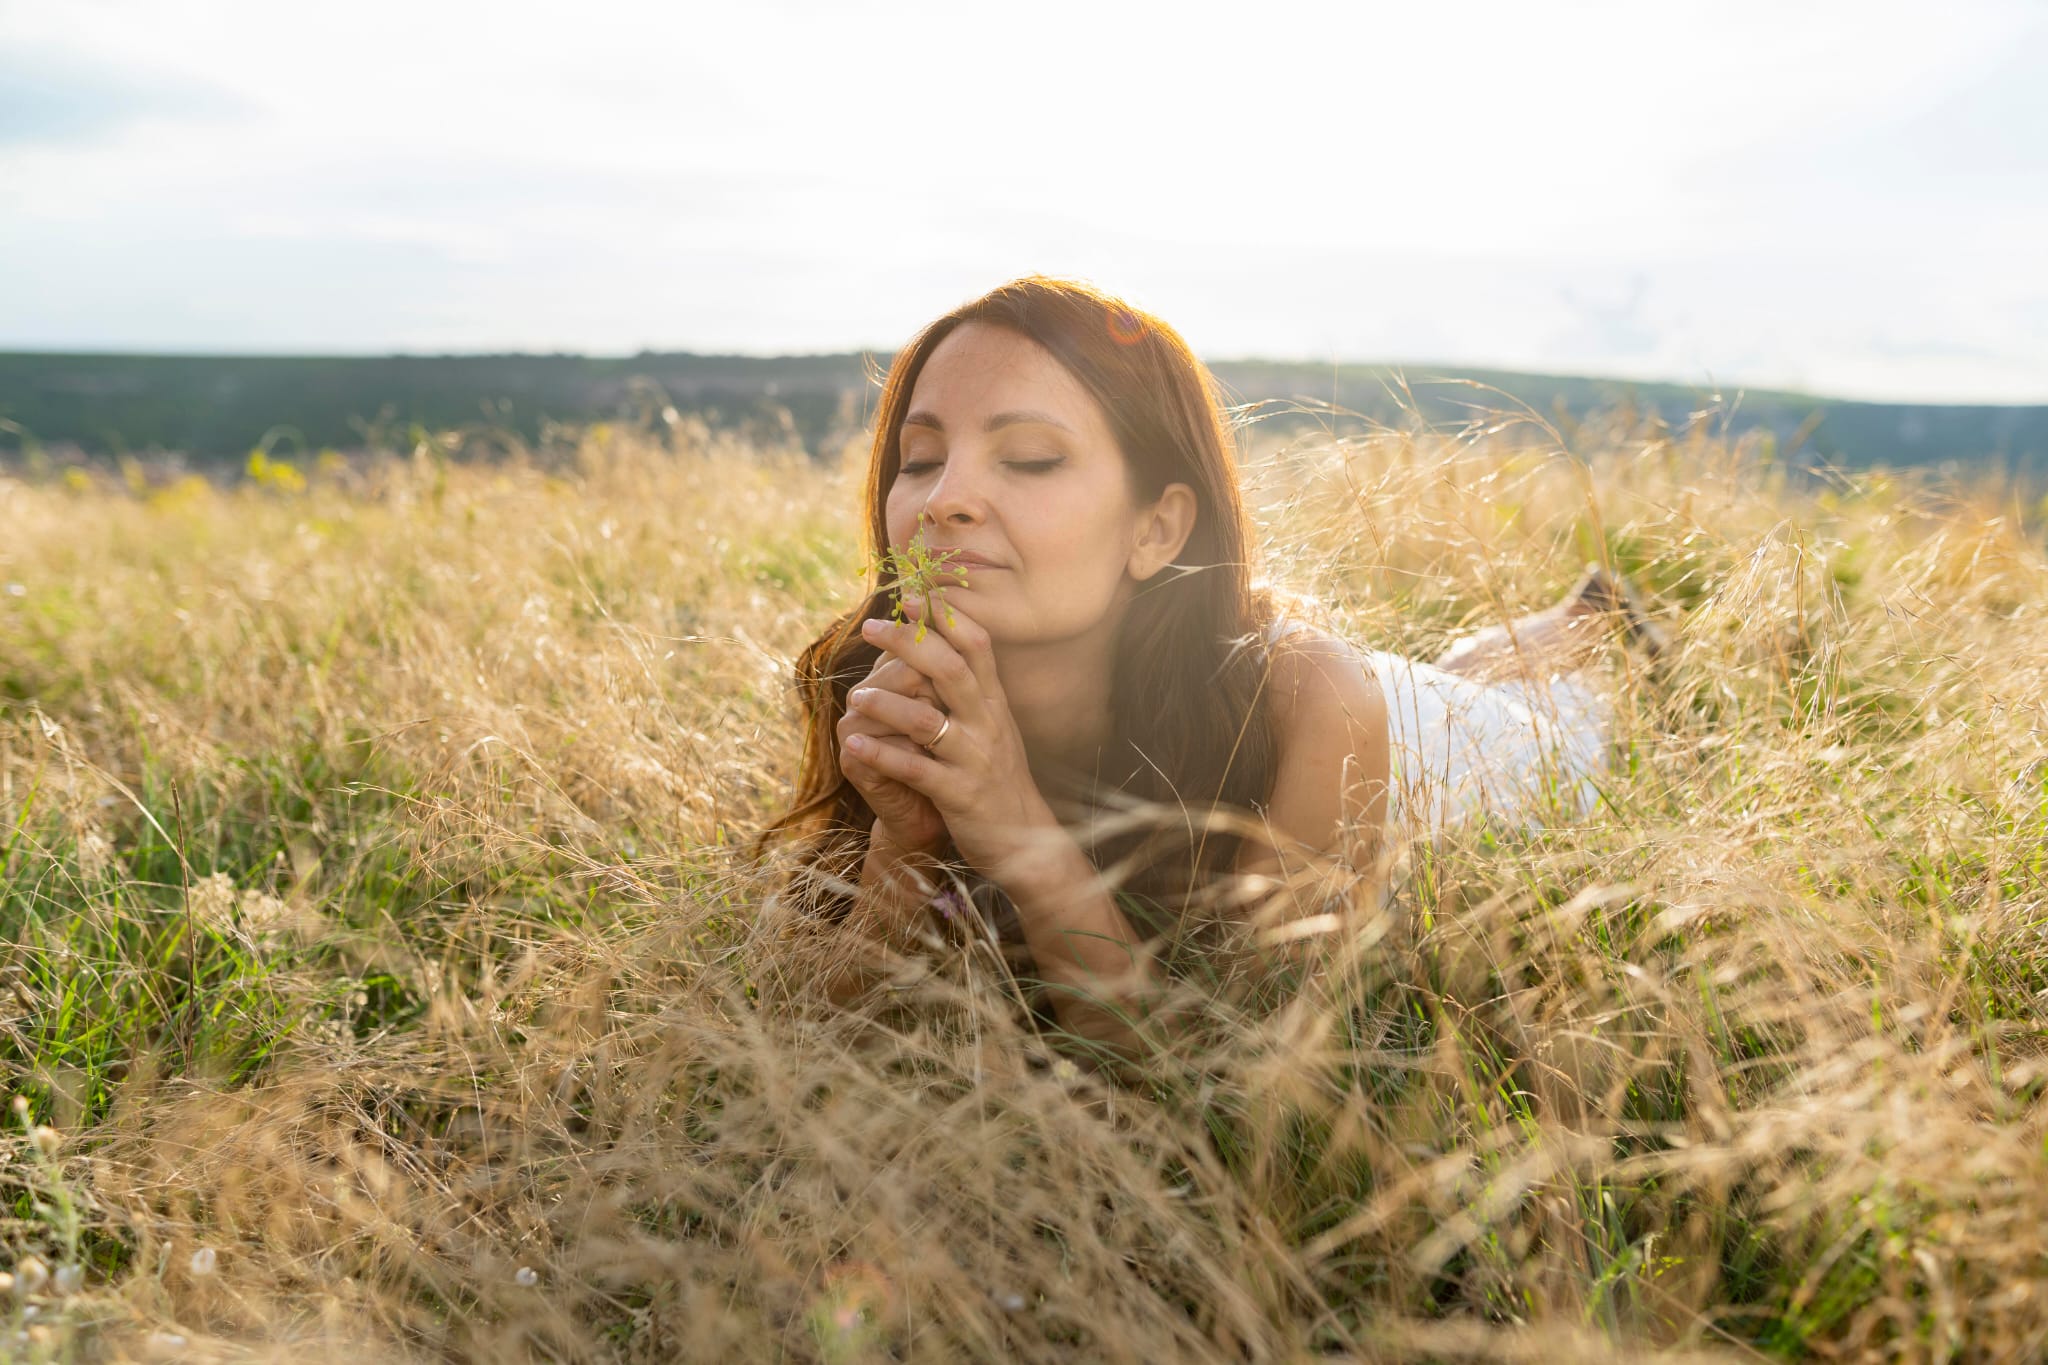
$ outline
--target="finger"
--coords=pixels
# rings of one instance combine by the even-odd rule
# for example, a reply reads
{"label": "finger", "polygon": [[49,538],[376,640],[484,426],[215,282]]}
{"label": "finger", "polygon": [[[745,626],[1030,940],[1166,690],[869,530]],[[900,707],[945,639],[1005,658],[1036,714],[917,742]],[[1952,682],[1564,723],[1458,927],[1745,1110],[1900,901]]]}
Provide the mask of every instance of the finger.
{"label": "finger", "polygon": [[883,740],[901,740],[922,747],[915,735],[907,734],[895,726],[875,718],[863,716],[856,712],[850,712],[839,733],[840,746],[843,752],[847,741],[858,735]]}
{"label": "finger", "polygon": [[[899,782],[885,775],[864,759],[856,749],[842,742],[839,754],[840,771],[872,804],[877,800],[886,800],[899,791],[909,795],[919,795]],[[904,744],[908,741],[899,736],[893,742],[878,736],[864,736],[863,740],[879,744]]]}
{"label": "finger", "polygon": [[947,712],[979,720],[985,712],[982,686],[974,670],[944,634],[928,629],[919,640],[916,625],[872,618],[863,625],[864,637],[902,659],[932,681]]}
{"label": "finger", "polygon": [[931,744],[948,726],[948,718],[936,708],[925,702],[878,689],[860,687],[848,698],[855,712],[907,737],[922,746]]}
{"label": "finger", "polygon": [[[946,602],[931,614],[930,626],[944,637],[970,666],[983,693],[991,699],[1000,695],[1000,684],[990,639],[985,628],[954,604]],[[921,602],[914,602],[906,607],[906,613],[915,621],[923,615]]]}
{"label": "finger", "polygon": [[945,809],[936,789],[945,789],[947,775],[942,765],[907,740],[855,735],[848,740],[847,746],[854,756],[884,776],[893,779],[922,793]]}
{"label": "finger", "polygon": [[850,708],[838,723],[835,731],[836,737],[843,747],[846,740],[857,734],[862,734],[879,736],[899,732],[892,726],[872,717]]}
{"label": "finger", "polygon": [[896,656],[884,652],[877,664],[859,685],[878,687],[907,696],[920,697],[936,703],[938,694],[930,679]]}
{"label": "finger", "polygon": [[865,796],[873,797],[882,786],[890,785],[890,781],[863,761],[843,743],[838,757],[842,776]]}
{"label": "finger", "polygon": [[937,728],[937,722],[908,732],[872,706],[863,704],[871,697],[889,697],[907,705],[917,704],[930,707],[934,714],[944,716],[937,706],[938,698],[935,692],[916,697],[908,697],[864,684],[849,692],[847,706],[835,725],[835,737],[842,743],[853,734],[866,734],[879,736],[902,735],[913,739]]}

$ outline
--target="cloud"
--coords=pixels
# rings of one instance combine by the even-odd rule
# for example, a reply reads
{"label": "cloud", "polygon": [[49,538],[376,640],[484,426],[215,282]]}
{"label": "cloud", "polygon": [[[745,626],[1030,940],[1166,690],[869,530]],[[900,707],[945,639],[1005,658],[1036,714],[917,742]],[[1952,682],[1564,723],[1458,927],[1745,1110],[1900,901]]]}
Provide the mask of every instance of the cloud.
{"label": "cloud", "polygon": [[1666,334],[1649,316],[1644,306],[1651,285],[1647,276],[1639,270],[1631,273],[1624,286],[1626,297],[1615,299],[1586,298],[1570,286],[1559,288],[1558,298],[1574,316],[1574,322],[1557,335],[1556,344],[1562,351],[1618,358],[1638,358],[1658,354]]}
{"label": "cloud", "polygon": [[138,122],[159,118],[183,121],[229,119],[246,112],[246,103],[222,88],[157,72],[113,65],[59,48],[14,48],[0,53],[0,146],[73,145],[107,139]]}
{"label": "cloud", "polygon": [[[863,7],[779,0],[751,6],[600,5],[559,12],[510,6],[485,26],[462,6],[362,0],[344,9],[238,0],[0,3],[0,260],[16,267],[0,344],[221,349],[820,349],[898,345],[935,313],[1027,269],[1087,276],[1163,313],[1203,354],[1388,360],[2036,398],[2048,360],[2048,261],[2035,242],[2044,208],[2044,26],[2017,0],[1962,0],[1930,27],[1911,0],[1681,0],[1665,8],[1592,0],[1565,16],[1518,4],[1330,8],[1308,0],[1271,0],[1244,32],[1185,27],[1170,34],[1099,0],[1043,0],[1027,30],[942,0],[906,0],[885,25]],[[1245,42],[1296,40],[1283,92],[1239,100]],[[1056,99],[1048,82],[1085,28],[1092,76]],[[1600,73],[1531,88],[1530,72]]]}

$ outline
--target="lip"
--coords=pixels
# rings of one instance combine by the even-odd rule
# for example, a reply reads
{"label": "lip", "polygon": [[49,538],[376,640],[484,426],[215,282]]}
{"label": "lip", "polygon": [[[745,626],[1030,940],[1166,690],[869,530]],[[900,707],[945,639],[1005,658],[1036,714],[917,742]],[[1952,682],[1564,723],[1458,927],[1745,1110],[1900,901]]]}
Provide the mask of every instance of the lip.
{"label": "lip", "polygon": [[983,569],[1002,569],[1007,567],[976,552],[948,547],[935,546],[930,548],[934,554],[945,559],[949,566]]}

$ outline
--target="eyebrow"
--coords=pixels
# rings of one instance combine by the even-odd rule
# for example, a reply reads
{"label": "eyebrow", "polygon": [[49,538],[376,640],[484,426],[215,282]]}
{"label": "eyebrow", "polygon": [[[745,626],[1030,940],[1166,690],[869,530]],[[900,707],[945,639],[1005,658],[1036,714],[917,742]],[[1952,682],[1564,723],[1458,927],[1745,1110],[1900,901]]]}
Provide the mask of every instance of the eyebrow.
{"label": "eyebrow", "polygon": [[[1008,426],[1027,423],[1048,425],[1072,435],[1074,430],[1050,414],[1034,410],[1010,410],[991,415],[984,425],[984,430],[991,433]],[[920,410],[906,414],[902,425],[924,427],[943,433],[945,429],[940,419],[935,414]]]}

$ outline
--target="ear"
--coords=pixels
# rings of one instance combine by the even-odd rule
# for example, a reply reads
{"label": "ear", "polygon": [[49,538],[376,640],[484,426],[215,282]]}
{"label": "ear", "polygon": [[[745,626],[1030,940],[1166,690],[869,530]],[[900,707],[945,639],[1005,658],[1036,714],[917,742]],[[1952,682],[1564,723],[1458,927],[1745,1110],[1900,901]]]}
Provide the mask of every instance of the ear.
{"label": "ear", "polygon": [[1190,487],[1182,482],[1167,485],[1156,501],[1139,511],[1134,546],[1127,567],[1132,579],[1144,582],[1175,559],[1192,533],[1197,517],[1197,501]]}

